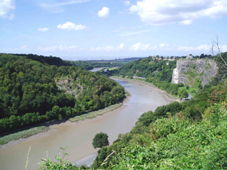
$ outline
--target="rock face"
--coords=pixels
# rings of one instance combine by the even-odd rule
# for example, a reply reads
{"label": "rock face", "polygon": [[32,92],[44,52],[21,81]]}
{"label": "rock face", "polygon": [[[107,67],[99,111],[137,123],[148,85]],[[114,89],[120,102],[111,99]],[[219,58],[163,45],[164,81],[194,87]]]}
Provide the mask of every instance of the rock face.
{"label": "rock face", "polygon": [[173,70],[172,81],[173,84],[177,84],[181,83],[189,85],[190,87],[195,86],[195,85],[200,83],[204,86],[214,78],[218,71],[218,69],[217,65],[215,61],[210,59],[200,59],[194,60],[182,59],[177,61],[177,68],[176,68]]}

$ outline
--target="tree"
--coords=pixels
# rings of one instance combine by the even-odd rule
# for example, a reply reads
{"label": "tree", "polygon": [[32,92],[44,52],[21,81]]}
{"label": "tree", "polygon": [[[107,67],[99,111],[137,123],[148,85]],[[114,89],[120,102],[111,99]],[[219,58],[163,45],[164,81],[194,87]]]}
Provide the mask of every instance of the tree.
{"label": "tree", "polygon": [[189,85],[186,85],[186,89],[188,90],[189,89]]}
{"label": "tree", "polygon": [[93,144],[92,142],[94,148],[96,149],[97,148],[102,148],[104,146],[108,146],[109,145],[108,136],[107,134],[100,132],[102,133],[97,133],[94,138],[93,140]]}
{"label": "tree", "polygon": [[199,90],[200,89],[204,88],[203,87],[201,83],[198,85]]}
{"label": "tree", "polygon": [[180,97],[181,99],[186,98],[189,96],[188,92],[186,90],[182,90],[180,93]]}

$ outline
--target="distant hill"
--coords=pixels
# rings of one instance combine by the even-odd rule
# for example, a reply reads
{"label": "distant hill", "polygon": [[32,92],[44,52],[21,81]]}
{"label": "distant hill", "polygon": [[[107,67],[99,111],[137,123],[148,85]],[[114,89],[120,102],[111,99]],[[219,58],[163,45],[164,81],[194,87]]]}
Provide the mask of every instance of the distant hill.
{"label": "distant hill", "polygon": [[137,57],[134,57],[132,58],[115,59],[111,60],[88,60],[72,61],[65,61],[68,63],[75,66],[80,67],[84,69],[90,70],[94,68],[101,67],[119,67],[123,65],[124,64],[135,61],[142,58]]}
{"label": "distant hill", "polygon": [[103,59],[99,60],[80,60],[78,61],[91,62],[120,62],[125,63],[132,62],[139,59],[146,58],[144,57],[128,57],[130,58],[125,58],[111,59],[107,60]]}

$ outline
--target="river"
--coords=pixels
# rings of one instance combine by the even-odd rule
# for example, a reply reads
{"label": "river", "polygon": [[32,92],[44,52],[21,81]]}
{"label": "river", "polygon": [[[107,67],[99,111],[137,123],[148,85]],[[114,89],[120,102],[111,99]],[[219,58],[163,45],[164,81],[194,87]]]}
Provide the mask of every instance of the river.
{"label": "river", "polygon": [[94,68],[91,70],[88,71],[96,72],[101,70],[105,68],[101,67],[97,67],[99,68]]}
{"label": "river", "polygon": [[128,82],[116,80],[119,83],[129,92],[132,94],[128,101],[121,107],[117,109],[98,118],[90,120],[86,120],[82,122],[78,123],[63,123],[59,125],[54,125],[50,127],[51,130],[42,134],[35,138],[31,137],[26,140],[25,141],[13,144],[5,148],[0,148],[0,170],[23,170],[25,165],[28,150],[31,145],[31,150],[29,156],[28,170],[38,169],[40,166],[41,158],[46,158],[46,152],[48,152],[48,156],[52,159],[57,155],[59,155],[60,147],[70,147],[65,151],[70,154],[67,159],[72,162],[79,159],[98,151],[93,148],[92,144],[92,140],[96,133],[103,132],[108,134],[109,138],[110,144],[115,140],[116,140],[119,134],[123,134],[130,131],[135,124],[137,120],[141,114],[150,110],[154,111],[158,106],[165,105],[171,103],[171,101],[167,100],[162,94],[156,91],[151,88]]}

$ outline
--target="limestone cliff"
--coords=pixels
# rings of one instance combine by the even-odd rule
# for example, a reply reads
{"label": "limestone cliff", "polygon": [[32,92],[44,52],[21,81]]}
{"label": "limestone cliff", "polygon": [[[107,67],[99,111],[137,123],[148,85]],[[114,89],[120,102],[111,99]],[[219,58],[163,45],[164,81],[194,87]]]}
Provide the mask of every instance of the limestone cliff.
{"label": "limestone cliff", "polygon": [[195,60],[181,59],[177,61],[177,68],[173,69],[172,83],[175,84],[181,83],[186,84],[192,87],[192,86],[196,86],[197,84],[201,82],[203,86],[212,80],[212,78],[214,78],[218,71],[218,69],[217,65],[215,61],[210,59],[199,59]]}

